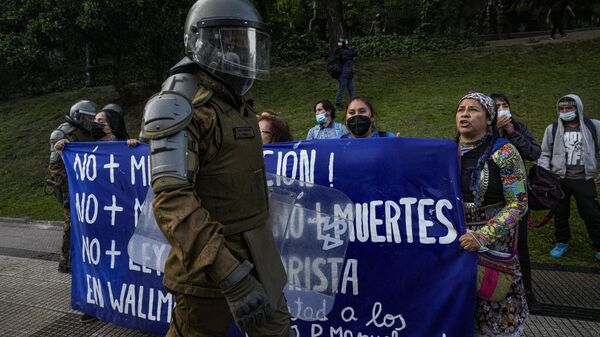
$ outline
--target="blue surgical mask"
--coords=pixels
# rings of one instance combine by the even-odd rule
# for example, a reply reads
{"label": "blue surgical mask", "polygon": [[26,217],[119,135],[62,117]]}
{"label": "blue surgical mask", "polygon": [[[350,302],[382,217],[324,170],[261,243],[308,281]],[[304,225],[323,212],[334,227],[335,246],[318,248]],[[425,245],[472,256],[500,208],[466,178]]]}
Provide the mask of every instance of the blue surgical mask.
{"label": "blue surgical mask", "polygon": [[325,124],[327,120],[327,114],[325,113],[321,113],[323,114],[316,114],[316,119],[317,123],[321,124]]}
{"label": "blue surgical mask", "polygon": [[572,112],[560,113],[560,119],[567,122],[572,121],[577,117],[577,115],[576,111],[570,111]]}

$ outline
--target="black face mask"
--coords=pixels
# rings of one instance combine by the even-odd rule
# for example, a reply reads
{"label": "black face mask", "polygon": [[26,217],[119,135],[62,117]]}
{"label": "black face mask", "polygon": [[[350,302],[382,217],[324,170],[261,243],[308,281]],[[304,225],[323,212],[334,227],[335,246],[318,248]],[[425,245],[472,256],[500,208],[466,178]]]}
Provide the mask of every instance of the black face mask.
{"label": "black face mask", "polygon": [[96,140],[103,138],[106,134],[104,130],[105,125],[94,122],[90,122],[90,136]]}
{"label": "black face mask", "polygon": [[349,118],[346,123],[348,128],[352,134],[358,137],[362,137],[368,132],[371,127],[372,122],[370,117],[363,115],[356,115]]}

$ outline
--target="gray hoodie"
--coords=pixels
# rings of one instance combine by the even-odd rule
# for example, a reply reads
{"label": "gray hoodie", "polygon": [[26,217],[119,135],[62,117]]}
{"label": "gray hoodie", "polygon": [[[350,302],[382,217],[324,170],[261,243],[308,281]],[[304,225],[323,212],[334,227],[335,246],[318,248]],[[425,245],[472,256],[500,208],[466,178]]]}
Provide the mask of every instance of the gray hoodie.
{"label": "gray hoodie", "polygon": [[[557,174],[562,178],[565,178],[566,172],[566,154],[563,140],[564,130],[563,121],[557,116],[558,122],[556,133],[556,138],[562,141],[555,141],[552,132],[553,127],[551,123],[545,130],[541,146],[542,152],[537,164]],[[577,105],[578,116],[580,124],[580,130],[582,134],[582,147],[586,180],[593,178],[597,170],[596,154],[594,152],[594,139],[591,132],[584,123],[584,110],[582,102],[578,95],[570,94],[563,97],[569,97],[575,100]],[[593,119],[591,120],[596,128],[597,139],[600,139],[600,121]],[[561,112],[558,112],[558,100],[555,108],[559,117]]]}

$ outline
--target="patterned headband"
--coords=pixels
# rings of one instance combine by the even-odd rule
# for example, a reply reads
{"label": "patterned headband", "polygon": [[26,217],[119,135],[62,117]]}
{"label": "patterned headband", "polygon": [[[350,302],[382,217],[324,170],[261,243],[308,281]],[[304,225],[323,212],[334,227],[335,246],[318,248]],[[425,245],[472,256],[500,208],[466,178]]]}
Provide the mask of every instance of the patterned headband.
{"label": "patterned headband", "polygon": [[488,111],[490,115],[492,120],[496,117],[496,108],[494,100],[488,96],[482,93],[476,92],[470,92],[462,98],[459,102],[459,103],[466,99],[473,99],[477,101]]}

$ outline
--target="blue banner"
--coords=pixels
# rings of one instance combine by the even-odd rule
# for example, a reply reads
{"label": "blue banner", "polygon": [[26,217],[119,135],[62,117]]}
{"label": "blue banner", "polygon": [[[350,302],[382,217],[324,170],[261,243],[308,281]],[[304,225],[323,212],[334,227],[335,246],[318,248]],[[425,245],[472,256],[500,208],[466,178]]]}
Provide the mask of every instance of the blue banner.
{"label": "blue banner", "polygon": [[[264,147],[264,157],[268,172],[337,189],[347,194],[354,204],[335,212],[355,216],[348,234],[350,240],[345,259],[337,258],[284,262],[289,278],[306,281],[303,287],[317,291],[327,289],[336,294],[334,307],[326,317],[320,316],[320,311],[297,300],[287,303],[293,316],[312,317],[309,321],[294,319],[292,325],[298,336],[447,336],[472,336],[475,301],[476,256],[461,249],[457,239],[465,231],[461,205],[459,164],[456,143],[445,140],[398,138],[307,141],[272,145]],[[174,300],[162,287],[162,273],[138,265],[129,259],[126,247],[135,227],[149,184],[148,148],[145,144],[130,149],[122,142],[101,143],[68,143],[63,155],[68,170],[71,204],[73,270],[72,303],[74,308],[116,324],[156,334],[165,334]],[[317,275],[339,275],[339,277],[311,284]],[[270,185],[285,186],[290,180],[283,178],[269,181]],[[301,228],[289,227],[289,235],[300,235]],[[168,251],[151,251],[158,258]]]}

